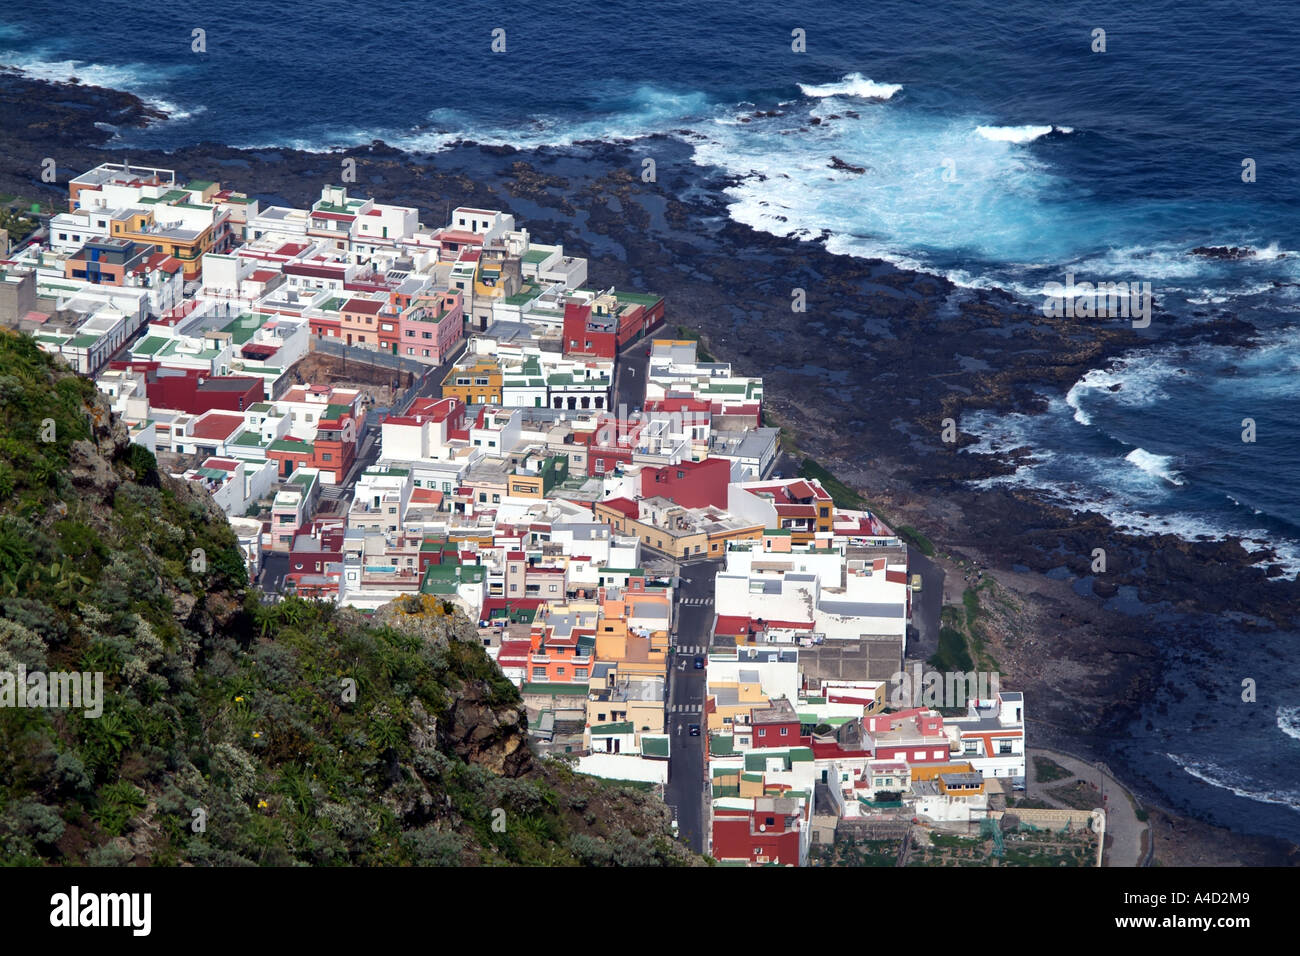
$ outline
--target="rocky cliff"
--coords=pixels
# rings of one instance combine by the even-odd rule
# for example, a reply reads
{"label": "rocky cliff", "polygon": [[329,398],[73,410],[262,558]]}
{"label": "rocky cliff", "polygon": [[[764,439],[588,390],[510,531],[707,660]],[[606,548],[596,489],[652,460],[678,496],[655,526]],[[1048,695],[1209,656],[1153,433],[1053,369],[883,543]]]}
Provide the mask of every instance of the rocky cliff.
{"label": "rocky cliff", "polygon": [[159,473],[152,454],[132,444],[93,386],[39,351],[30,338],[0,331],[0,407],[8,427],[0,441],[0,704],[6,675],[62,672],[101,676],[102,706],[0,706],[0,863],[115,864],[669,864],[701,862],[668,837],[669,812],[657,798],[577,775],[563,762],[533,757],[519,695],[485,654],[464,614],[430,599],[397,602],[370,619],[350,610],[294,599],[268,605],[249,587],[233,533],[208,496]]}

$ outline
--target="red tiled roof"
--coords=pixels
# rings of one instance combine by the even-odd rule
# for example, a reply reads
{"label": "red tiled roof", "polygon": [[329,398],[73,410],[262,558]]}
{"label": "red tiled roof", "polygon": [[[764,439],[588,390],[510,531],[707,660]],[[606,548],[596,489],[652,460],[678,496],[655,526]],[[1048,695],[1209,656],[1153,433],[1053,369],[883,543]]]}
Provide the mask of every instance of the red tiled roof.
{"label": "red tiled roof", "polygon": [[377,300],[363,299],[352,298],[343,304],[341,311],[356,312],[367,314],[377,314],[382,310],[383,303]]}
{"label": "red tiled roof", "polygon": [[626,517],[635,519],[639,517],[639,506],[637,502],[627,498],[620,497],[606,500],[599,503],[620,512]]}
{"label": "red tiled roof", "polygon": [[226,439],[239,427],[245,423],[242,415],[210,412],[204,415],[193,425],[188,437],[204,439]]}

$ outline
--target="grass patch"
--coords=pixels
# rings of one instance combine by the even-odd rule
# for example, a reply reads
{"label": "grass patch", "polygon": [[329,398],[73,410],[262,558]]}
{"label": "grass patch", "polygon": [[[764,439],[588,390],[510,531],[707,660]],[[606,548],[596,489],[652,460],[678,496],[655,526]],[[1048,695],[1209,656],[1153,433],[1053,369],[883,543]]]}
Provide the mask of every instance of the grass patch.
{"label": "grass patch", "polygon": [[797,442],[793,431],[776,417],[769,409],[763,408],[761,414],[763,427],[775,427],[779,429],[779,435],[778,440],[781,451],[792,456],[798,455]]}
{"label": "grass patch", "polygon": [[933,668],[941,672],[950,672],[955,671],[968,672],[975,669],[967,647],[966,637],[961,631],[945,626],[940,627],[938,651],[926,662]]}
{"label": "grass patch", "polygon": [[914,527],[909,525],[900,525],[896,530],[898,534],[920,550],[926,557],[932,557],[935,552],[934,544],[924,534]]}
{"label": "grass patch", "polygon": [[1038,756],[1033,756],[1036,778],[1040,782],[1049,782],[1066,779],[1074,776],[1074,774],[1049,758]]}
{"label": "grass patch", "polygon": [[1101,797],[1097,788],[1082,780],[1071,784],[1062,785],[1046,791],[1050,796],[1071,808],[1088,811],[1101,807]]}
{"label": "grass patch", "polygon": [[853,510],[861,510],[865,505],[865,501],[859,494],[836,477],[812,458],[804,458],[799,470],[800,477],[818,480],[831,496],[837,507]]}
{"label": "grass patch", "polygon": [[708,351],[701,333],[697,330],[683,325],[677,325],[678,338],[697,342],[697,353],[699,361],[706,363],[714,363],[718,360]]}
{"label": "grass patch", "polygon": [[1018,799],[1008,799],[1007,804],[1008,809],[1041,809],[1043,810],[1056,809],[1054,806],[1042,800],[1027,798]]}

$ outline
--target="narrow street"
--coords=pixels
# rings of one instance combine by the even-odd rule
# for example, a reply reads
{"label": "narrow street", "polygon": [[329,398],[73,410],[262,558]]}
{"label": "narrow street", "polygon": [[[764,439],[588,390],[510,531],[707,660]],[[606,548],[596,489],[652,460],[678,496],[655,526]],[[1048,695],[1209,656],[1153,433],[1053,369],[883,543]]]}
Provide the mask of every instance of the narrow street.
{"label": "narrow street", "polygon": [[[713,603],[714,577],[722,566],[719,560],[703,560],[677,566],[680,583],[675,594],[673,648],[670,665],[666,728],[671,737],[669,779],[665,792],[665,802],[673,807],[679,824],[679,835],[695,852],[706,853],[707,803],[710,795],[705,777],[705,738],[707,727],[703,712],[707,669],[695,667],[695,657],[707,658],[715,616]],[[699,736],[691,736],[690,725],[699,726]]]}

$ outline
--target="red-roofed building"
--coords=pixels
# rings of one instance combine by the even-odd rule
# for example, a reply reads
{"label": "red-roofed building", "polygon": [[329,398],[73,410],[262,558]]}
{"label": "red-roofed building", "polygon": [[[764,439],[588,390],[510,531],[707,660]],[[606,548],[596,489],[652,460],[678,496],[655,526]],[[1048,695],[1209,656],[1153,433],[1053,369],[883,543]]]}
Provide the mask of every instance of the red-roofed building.
{"label": "red-roofed building", "polygon": [[640,494],[644,497],[663,496],[684,507],[693,508],[715,507],[723,509],[727,508],[728,486],[731,479],[731,461],[720,458],[707,458],[699,462],[688,462],[660,467],[646,466],[642,468]]}
{"label": "red-roofed building", "polygon": [[597,295],[589,303],[573,298],[566,300],[563,323],[563,351],[566,356],[592,356],[614,360],[620,349],[658,324],[663,318],[663,298],[636,295],[637,301],[628,301],[611,291]]}
{"label": "red-roofed building", "polygon": [[134,370],[146,372],[146,391],[151,407],[178,410],[197,415],[214,410],[241,412],[264,399],[263,379],[249,376],[210,376],[198,369],[160,368],[157,362],[142,363],[113,363],[114,368],[134,366]]}
{"label": "red-roofed building", "polygon": [[231,441],[244,429],[245,420],[242,415],[210,410],[187,424],[179,424],[173,428],[172,437],[173,449],[185,453],[193,452],[210,455],[225,455],[227,442]]}
{"label": "red-roofed building", "polygon": [[355,344],[374,350],[379,350],[381,346],[380,333],[381,320],[386,321],[390,327],[388,331],[390,335],[390,352],[392,338],[395,334],[397,319],[395,314],[385,312],[385,303],[379,299],[350,298],[340,308],[341,331],[347,345]]}
{"label": "red-roofed building", "polygon": [[[752,865],[769,864],[799,866],[805,862],[809,836],[800,802],[786,798],[760,797],[754,799],[753,809],[714,807],[713,816],[711,854],[720,861],[743,861]],[[802,808],[809,806],[805,799]]]}
{"label": "red-roofed building", "polygon": [[749,482],[732,486],[732,494],[749,495],[760,500],[752,506],[761,507],[761,502],[770,505],[773,510],[774,527],[790,531],[794,543],[805,543],[813,540],[816,532],[833,532],[835,518],[835,507],[831,497],[816,479],[795,478],[783,481],[769,481]]}

